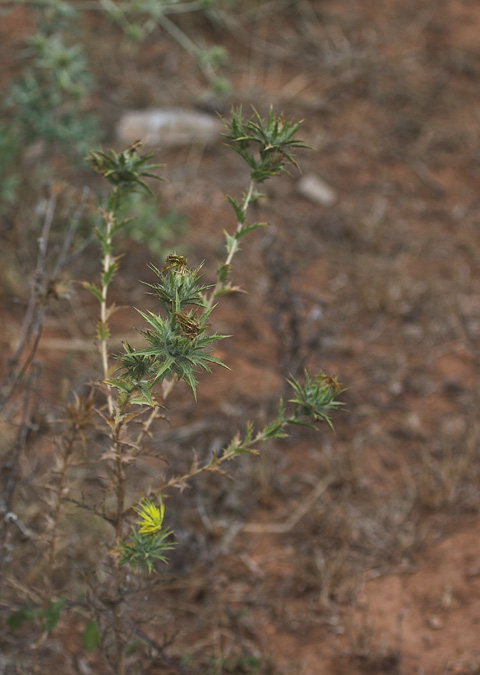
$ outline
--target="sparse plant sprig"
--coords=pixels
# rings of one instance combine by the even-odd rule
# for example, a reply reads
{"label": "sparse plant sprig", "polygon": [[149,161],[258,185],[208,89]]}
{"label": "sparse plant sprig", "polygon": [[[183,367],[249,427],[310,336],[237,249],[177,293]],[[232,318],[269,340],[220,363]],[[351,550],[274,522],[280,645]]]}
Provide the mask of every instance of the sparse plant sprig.
{"label": "sparse plant sprig", "polygon": [[[13,213],[25,205],[27,195],[30,203],[40,199],[39,187],[57,178],[58,157],[64,160],[60,163],[64,175],[71,168],[79,168],[87,151],[99,140],[101,133],[98,117],[92,107],[91,94],[95,79],[90,70],[87,52],[78,34],[77,12],[71,4],[57,0],[53,2],[4,1],[0,13],[8,12],[21,4],[28,7],[28,23],[34,26],[32,35],[30,30],[18,54],[21,71],[4,91],[0,105],[2,122],[0,130],[0,197],[2,213]],[[29,160],[29,171],[22,170],[22,158],[27,156],[30,147],[35,147],[35,152]],[[57,160],[51,162],[53,155]]]}
{"label": "sparse plant sprig", "polygon": [[262,196],[255,188],[256,184],[287,171],[287,164],[298,165],[291,153],[292,148],[310,148],[305,143],[294,137],[302,123],[292,123],[283,116],[276,116],[271,108],[266,119],[263,119],[255,109],[252,117],[244,120],[242,108],[232,110],[231,117],[227,123],[227,132],[222,135],[230,141],[229,146],[245,160],[250,170],[250,184],[241,199],[226,196],[235,214],[237,225],[234,234],[225,233],[227,256],[225,261],[220,263],[217,269],[217,281],[209,300],[209,306],[213,305],[214,300],[220,296],[239,289],[231,284],[230,277],[232,260],[240,248],[240,240],[247,234],[267,224],[263,222],[247,223],[247,213],[249,206]]}
{"label": "sparse plant sprig", "polygon": [[314,428],[312,422],[317,422],[323,420],[333,431],[333,426],[328,413],[343,406],[343,402],[336,400],[337,396],[344,391],[336,378],[323,374],[318,374],[311,378],[306,370],[304,384],[300,384],[293,376],[288,381],[292,388],[294,393],[293,398],[289,401],[294,404],[294,418],[290,423]]}
{"label": "sparse plant sprig", "polygon": [[333,425],[327,413],[344,405],[336,397],[344,391],[336,379],[321,373],[311,378],[306,370],[303,385],[293,377],[288,381],[294,391],[294,397],[288,401],[294,404],[294,410],[287,416],[284,401],[280,399],[277,417],[254,435],[252,425],[248,422],[246,434],[242,439],[238,434],[224,451],[222,457],[231,458],[239,454],[250,453],[256,453],[255,448],[261,443],[268,440],[284,438],[288,436],[286,429],[288,425],[296,425],[305,426],[316,429],[315,423],[324,421],[333,431]]}
{"label": "sparse plant sprig", "polygon": [[344,404],[336,399],[344,390],[336,379],[321,373],[311,378],[306,371],[303,385],[292,377],[289,382],[294,391],[294,397],[288,401],[294,404],[293,412],[287,414],[284,402],[280,398],[277,417],[256,432],[252,422],[247,422],[246,430],[243,436],[239,433],[235,435],[227,446],[221,452],[214,452],[207,463],[200,465],[194,464],[189,471],[181,476],[174,477],[162,486],[162,491],[172,487],[185,487],[188,481],[203,472],[226,473],[221,467],[224,463],[235,459],[239,456],[245,454],[259,455],[259,446],[266,441],[288,437],[288,425],[306,426],[315,430],[317,424],[323,422],[333,429],[332,423],[328,413],[339,408]]}
{"label": "sparse plant sprig", "polygon": [[244,159],[250,168],[250,178],[255,183],[261,183],[271,177],[287,171],[287,165],[292,164],[297,167],[297,163],[290,151],[294,148],[310,148],[303,141],[296,139],[295,135],[301,126],[302,122],[290,122],[283,115],[276,116],[271,107],[267,119],[263,119],[255,109],[252,117],[244,120],[242,108],[232,109],[231,118],[227,123],[227,132],[222,135],[230,142],[229,146]]}
{"label": "sparse plant sprig", "polygon": [[[121,152],[91,151],[88,158],[92,167],[107,179],[113,187],[109,197],[106,210],[100,210],[103,220],[103,227],[97,227],[96,232],[102,251],[102,270],[100,287],[90,283],[84,283],[84,287],[92,293],[100,303],[100,318],[97,324],[97,336],[100,343],[104,378],[110,388],[116,388],[121,394],[121,405],[126,405],[134,393],[140,393],[139,402],[152,404],[153,402],[145,377],[149,366],[148,360],[139,358],[134,355],[134,350],[127,345],[125,349],[125,357],[128,361],[129,377],[121,380],[110,380],[108,342],[110,334],[109,319],[116,308],[108,305],[108,289],[118,270],[119,257],[113,255],[113,244],[115,235],[130,220],[119,218],[122,199],[125,195],[141,190],[151,193],[151,189],[145,182],[145,178],[162,179],[152,171],[160,165],[147,163],[154,154],[142,154],[143,141],[137,141]],[[114,404],[110,389],[107,399],[110,414],[113,414]]]}
{"label": "sparse plant sprig", "polygon": [[100,150],[90,152],[88,159],[93,168],[106,178],[114,187],[120,189],[125,193],[129,193],[141,188],[152,194],[151,190],[144,180],[146,177],[158,180],[164,180],[153,171],[162,165],[148,163],[155,153],[142,154],[140,150],[144,147],[144,141],[138,140],[133,143],[126,149],[119,153],[113,150],[106,152]]}
{"label": "sparse plant sprig", "polygon": [[228,54],[224,47],[217,45],[209,47],[200,43],[193,38],[190,32],[185,32],[180,25],[168,17],[186,13],[190,14],[199,12],[212,15],[219,0],[188,0],[184,2],[177,0],[102,0],[99,5],[112,22],[119,26],[129,40],[136,43],[143,41],[158,28],[169,34],[196,63],[214,93],[224,95],[230,90],[230,82],[218,73],[219,68],[227,62]]}

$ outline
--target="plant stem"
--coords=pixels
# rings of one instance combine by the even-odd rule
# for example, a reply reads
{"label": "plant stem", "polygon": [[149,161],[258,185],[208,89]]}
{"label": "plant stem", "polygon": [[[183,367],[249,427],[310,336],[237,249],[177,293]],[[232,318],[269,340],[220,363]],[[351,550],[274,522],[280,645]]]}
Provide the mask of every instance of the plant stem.
{"label": "plant stem", "polygon": [[125,485],[126,479],[124,467],[122,444],[120,440],[120,435],[123,424],[123,414],[128,403],[127,400],[118,413],[120,420],[115,426],[113,432],[114,449],[116,456],[116,463],[115,467],[116,475],[116,509],[115,526],[117,542],[121,539],[123,534],[123,524],[124,520],[123,516],[125,497]]}
{"label": "plant stem", "polygon": [[[247,210],[252,198],[254,187],[254,182],[250,181],[249,187],[242,206],[242,214],[246,215]],[[230,265],[235,254],[238,250],[238,240],[235,240],[234,246],[232,248],[225,262],[226,265]],[[240,232],[243,226],[238,220],[237,223],[236,233]]]}
{"label": "plant stem", "polygon": [[[116,457],[114,470],[116,485],[116,509],[114,525],[116,542],[122,541],[123,533],[123,528],[125,520],[125,496],[126,476],[124,466],[124,454],[121,436],[124,424],[124,415],[130,401],[128,396],[119,408],[112,410],[112,417],[115,416],[111,436]],[[116,656],[115,667],[116,675],[125,675],[125,654],[126,642],[124,634],[125,626],[122,611],[123,600],[122,587],[125,577],[123,568],[115,560],[113,576],[114,599],[113,616],[113,629],[116,646]],[[112,401],[113,408],[113,396]]]}
{"label": "plant stem", "polygon": [[[111,234],[114,216],[111,211],[105,214],[106,232],[106,245],[104,253],[102,267],[103,269],[101,291],[102,299],[100,305],[100,318],[102,330],[102,334],[100,337],[100,344],[103,374],[104,379],[108,379],[109,373],[108,336],[108,311],[107,298],[109,282],[104,280],[104,275],[106,276],[112,263],[112,255],[111,251],[112,245],[112,234]],[[108,409],[111,416],[113,415],[114,407],[112,392],[110,386],[108,386],[107,401]]]}
{"label": "plant stem", "polygon": [[[250,181],[249,187],[244,199],[244,201],[241,209],[244,216],[246,215],[249,206],[251,202],[255,185],[254,181]],[[209,299],[207,303],[207,308],[210,309],[213,305],[215,299],[221,290],[225,287],[225,283],[218,279],[214,288],[210,295]],[[226,259],[224,264],[227,268],[231,263],[235,254],[237,253],[239,248],[238,239],[236,238]],[[243,224],[237,218],[236,235],[242,230]]]}

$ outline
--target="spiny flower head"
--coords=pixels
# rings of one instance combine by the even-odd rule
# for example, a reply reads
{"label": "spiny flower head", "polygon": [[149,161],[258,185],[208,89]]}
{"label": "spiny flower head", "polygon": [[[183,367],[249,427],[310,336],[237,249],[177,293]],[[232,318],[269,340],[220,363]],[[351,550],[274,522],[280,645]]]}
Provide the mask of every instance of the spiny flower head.
{"label": "spiny flower head", "polygon": [[152,500],[146,499],[137,506],[134,510],[140,516],[139,525],[139,530],[140,534],[154,534],[161,530],[164,517],[165,507],[163,502],[161,499],[159,508]]}

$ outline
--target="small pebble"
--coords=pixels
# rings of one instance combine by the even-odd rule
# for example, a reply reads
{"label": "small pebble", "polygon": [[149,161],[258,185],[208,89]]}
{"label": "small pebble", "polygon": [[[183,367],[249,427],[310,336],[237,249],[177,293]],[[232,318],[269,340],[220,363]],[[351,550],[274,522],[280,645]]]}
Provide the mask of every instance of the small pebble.
{"label": "small pebble", "polygon": [[427,623],[431,629],[437,630],[441,629],[443,626],[443,621],[438,617],[439,616],[433,615],[429,617],[428,616]]}
{"label": "small pebble", "polygon": [[327,207],[332,206],[336,203],[338,198],[336,193],[325,181],[315,174],[306,174],[300,178],[297,184],[297,190],[299,194],[314,203],[320,204]]}

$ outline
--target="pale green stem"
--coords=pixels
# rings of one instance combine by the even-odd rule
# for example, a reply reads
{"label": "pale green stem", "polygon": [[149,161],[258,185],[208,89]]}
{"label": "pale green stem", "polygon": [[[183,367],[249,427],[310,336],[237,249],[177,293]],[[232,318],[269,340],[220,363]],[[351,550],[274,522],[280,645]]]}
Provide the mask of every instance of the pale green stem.
{"label": "pale green stem", "polygon": [[[255,183],[251,181],[241,209],[244,216],[252,199]],[[218,279],[217,282],[211,294],[207,304],[207,308],[210,309],[213,305],[215,298],[219,291],[223,288],[224,284]],[[224,264],[229,267],[239,247],[237,238],[235,239]],[[238,234],[242,229],[243,225],[240,221],[237,221],[236,233]]]}
{"label": "pale green stem", "polygon": [[[102,298],[100,310],[100,318],[103,330],[107,330],[108,326],[108,314],[107,297],[109,283],[102,283],[101,292]],[[108,341],[108,337],[105,337],[100,340],[101,355],[103,373],[105,381],[109,376],[109,364]],[[112,218],[112,213],[107,213],[105,219],[107,229],[106,236],[107,245],[110,249],[112,242],[111,236]],[[106,252],[103,258],[103,273],[105,274],[109,269],[112,262],[112,253]],[[108,387],[107,402],[110,415],[112,415],[114,410],[114,405],[110,386]]]}

